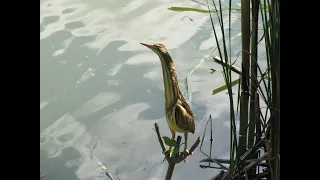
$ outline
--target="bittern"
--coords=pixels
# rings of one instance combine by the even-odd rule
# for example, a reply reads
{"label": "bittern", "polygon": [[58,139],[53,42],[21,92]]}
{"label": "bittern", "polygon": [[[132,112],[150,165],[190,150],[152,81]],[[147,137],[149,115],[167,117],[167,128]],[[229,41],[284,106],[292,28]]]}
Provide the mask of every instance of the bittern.
{"label": "bittern", "polygon": [[[172,134],[172,138],[174,141],[176,132],[180,133],[184,133],[185,142],[184,151],[188,153],[187,146],[188,136],[188,132],[194,134],[195,130],[195,126],[193,114],[191,109],[182,94],[178,85],[178,81],[174,63],[166,48],[163,44],[157,43],[151,44],[139,43],[147,47],[156,53],[159,57],[162,67],[163,79],[164,83],[165,95],[165,113],[167,122],[170,130]],[[169,148],[169,153],[171,153],[171,145]]]}

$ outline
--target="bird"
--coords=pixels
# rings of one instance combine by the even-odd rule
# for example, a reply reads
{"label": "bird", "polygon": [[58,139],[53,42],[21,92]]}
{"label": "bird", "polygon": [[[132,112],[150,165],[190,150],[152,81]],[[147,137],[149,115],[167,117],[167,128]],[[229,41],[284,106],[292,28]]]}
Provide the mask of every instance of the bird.
{"label": "bird", "polygon": [[[174,63],[167,49],[163,44],[159,43],[148,44],[140,42],[140,44],[145,46],[150,49],[157,54],[160,60],[162,68],[163,79],[164,83],[165,107],[165,113],[167,122],[172,135],[172,140],[176,139],[175,138],[176,132],[180,133],[184,133],[184,137],[185,141],[184,145],[184,152],[189,153],[187,148],[188,134],[189,132],[193,134],[195,133],[195,126],[193,113],[190,107],[181,92],[178,84],[178,80]],[[171,153],[172,146],[169,146],[169,153]]]}

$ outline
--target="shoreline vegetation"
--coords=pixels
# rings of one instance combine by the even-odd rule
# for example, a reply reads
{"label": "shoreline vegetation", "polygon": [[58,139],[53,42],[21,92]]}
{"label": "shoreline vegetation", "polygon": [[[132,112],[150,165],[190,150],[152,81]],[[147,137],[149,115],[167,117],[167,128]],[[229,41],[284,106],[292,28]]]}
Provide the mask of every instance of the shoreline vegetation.
{"label": "shoreline vegetation", "polygon": [[[225,85],[217,88],[212,91],[212,95],[227,90],[230,103],[230,159],[219,159],[211,157],[212,137],[212,121],[211,114],[206,125],[211,124],[210,155],[203,153],[207,157],[199,162],[204,163],[208,163],[208,165],[200,165],[200,168],[212,168],[221,169],[220,174],[210,178],[213,180],[239,179],[243,180],[254,179],[266,179],[275,180],[280,179],[280,0],[257,0],[247,1],[241,0],[241,9],[232,8],[230,0],[227,7],[222,7],[221,0],[204,3],[196,0],[190,0],[207,8],[205,9],[200,9],[184,7],[170,7],[169,10],[178,12],[189,11],[203,13],[210,16],[211,24],[215,39],[214,43],[214,47],[208,56],[201,61],[185,78],[185,94],[188,94],[188,78],[205,60],[210,60],[221,65],[222,71],[222,75],[225,81]],[[204,137],[204,134],[200,142],[200,136],[190,149],[190,154],[184,154],[179,151],[181,136],[178,136],[177,140],[169,142],[169,138],[165,137],[161,138],[158,125],[155,124],[158,140],[164,153],[165,149],[162,139],[168,145],[173,143],[176,147],[171,158],[166,154],[164,155],[169,164],[167,173],[166,180],[170,180],[173,173],[175,164],[180,163],[193,152],[194,149],[200,144],[200,152]],[[241,35],[241,67],[234,66],[235,60],[231,59],[231,43],[232,39]],[[241,13],[241,33],[235,36],[231,36],[230,28],[232,28],[231,17],[232,13]],[[258,56],[258,46],[263,41],[266,55],[262,58]],[[237,99],[232,98],[234,93],[232,87],[238,85],[238,94]],[[233,72],[239,76],[237,79],[232,79]],[[266,69],[261,67],[262,62],[267,64]],[[217,31],[222,32],[222,37],[218,37]],[[227,15],[228,23],[226,26],[224,19]],[[263,26],[263,30],[258,28],[258,25]],[[212,69],[210,74],[217,71]],[[211,166],[211,164],[216,164],[219,166]],[[236,121],[240,121],[237,127]],[[238,120],[236,114],[240,115]],[[212,57],[214,53],[218,55]]]}

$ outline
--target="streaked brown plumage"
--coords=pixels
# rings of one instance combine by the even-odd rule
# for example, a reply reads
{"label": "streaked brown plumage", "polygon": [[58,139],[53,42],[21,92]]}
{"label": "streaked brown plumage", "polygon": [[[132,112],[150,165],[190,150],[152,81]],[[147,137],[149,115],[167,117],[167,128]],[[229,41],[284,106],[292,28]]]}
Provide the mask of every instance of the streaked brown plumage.
{"label": "streaked brown plumage", "polygon": [[[167,50],[165,46],[159,43],[150,44],[140,43],[143,45],[154,51],[159,57],[161,62],[163,75],[164,84],[165,92],[165,112],[168,125],[172,134],[172,139],[175,139],[175,132],[184,133],[185,141],[185,151],[187,150],[187,146],[188,132],[194,134],[195,130],[195,126],[193,114],[188,104],[182,94],[178,85],[178,80],[175,68],[174,63]],[[171,152],[171,146],[168,151]]]}

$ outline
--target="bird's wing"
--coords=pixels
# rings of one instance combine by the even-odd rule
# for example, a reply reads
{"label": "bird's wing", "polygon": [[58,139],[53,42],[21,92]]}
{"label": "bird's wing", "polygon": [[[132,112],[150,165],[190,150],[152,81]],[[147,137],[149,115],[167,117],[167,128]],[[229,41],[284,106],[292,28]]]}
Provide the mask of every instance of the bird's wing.
{"label": "bird's wing", "polygon": [[[185,104],[179,100],[178,101],[178,102],[175,109],[175,115],[176,123],[178,127],[194,134],[195,130],[194,118],[191,112],[191,114],[187,111],[187,108],[184,108],[189,105],[187,104]],[[189,109],[191,111],[190,107]]]}

